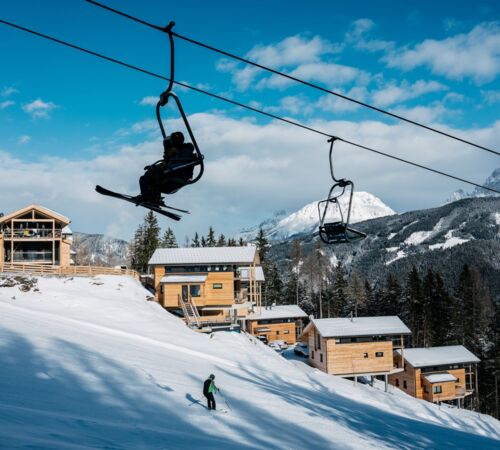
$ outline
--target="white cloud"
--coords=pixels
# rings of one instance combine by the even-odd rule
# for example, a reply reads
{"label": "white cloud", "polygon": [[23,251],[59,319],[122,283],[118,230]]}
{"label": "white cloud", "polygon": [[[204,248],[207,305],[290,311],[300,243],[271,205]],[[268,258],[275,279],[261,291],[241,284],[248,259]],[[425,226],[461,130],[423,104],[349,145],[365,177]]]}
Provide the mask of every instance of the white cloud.
{"label": "white cloud", "polygon": [[[332,95],[327,94],[319,98],[319,99],[315,104],[315,107],[327,112],[332,112],[336,113],[341,112],[345,112],[357,110],[360,107],[357,104]],[[345,93],[339,89],[339,93],[360,101],[365,102],[368,96],[368,91],[365,87],[361,86],[352,88]]]}
{"label": "white cloud", "polygon": [[284,39],[277,44],[264,46],[260,45],[253,48],[247,55],[248,58],[260,64],[275,67],[281,67],[298,65],[318,61],[322,55],[337,53],[342,48],[317,36],[309,39],[299,35],[295,35]]}
{"label": "white cloud", "polygon": [[[291,76],[308,81],[320,82],[331,88],[339,85],[343,85],[355,82],[360,85],[366,85],[370,80],[370,75],[365,71],[349,66],[332,63],[322,62],[317,62],[300,65],[289,73]],[[257,88],[279,88],[283,89],[293,84],[293,81],[278,75],[272,75],[272,76],[261,80],[257,85]]]}
{"label": "white cloud", "polygon": [[369,36],[370,32],[375,28],[375,24],[371,19],[361,18],[351,23],[350,27],[345,36],[345,42],[353,46],[357,49],[370,52],[387,51],[394,48],[394,42],[371,38]]}
{"label": "white cloud", "polygon": [[436,103],[429,106],[418,106],[410,108],[403,108],[393,109],[392,112],[415,121],[422,122],[426,124],[430,124],[442,118],[447,115],[452,115],[457,113],[456,111],[447,109],[442,103]]}
{"label": "white cloud", "polygon": [[3,97],[8,97],[12,95],[12,94],[19,93],[19,91],[15,88],[11,86],[6,86],[1,90],[0,95]]}
{"label": "white cloud", "polygon": [[59,107],[52,102],[45,102],[39,98],[32,102],[24,105],[22,107],[24,111],[32,116],[32,118],[48,118],[51,111]]}
{"label": "white cloud", "polygon": [[[189,118],[206,161],[206,171],[199,183],[185,188],[167,199],[168,204],[191,210],[192,214],[185,216],[179,224],[160,218],[162,227],[172,226],[179,240],[195,231],[205,232],[211,224],[218,231],[231,236],[242,227],[258,223],[277,209],[293,210],[325,195],[331,183],[327,164],[328,146],[326,138],[274,121],[261,126],[248,120],[236,120],[220,114],[195,114]],[[0,201],[3,211],[14,210],[28,203],[39,203],[71,217],[75,230],[91,232],[111,231],[119,237],[130,238],[146,211],[115,199],[100,196],[93,191],[96,183],[120,192],[134,194],[138,192],[138,178],[143,172],[143,167],[161,157],[161,139],[155,138],[134,146],[126,145],[87,160],[52,158],[39,161],[23,160],[11,153],[0,152],[0,178],[2,182]],[[476,157],[478,153],[448,139],[404,125],[389,125],[373,121],[354,123],[352,121],[308,121],[306,124],[377,149],[479,181],[489,175],[493,166],[490,159]],[[372,154],[339,142],[335,148],[335,169],[339,176],[352,179],[359,190],[366,190],[380,197],[398,211],[437,205],[460,185],[447,179]],[[464,130],[444,129],[453,133],[460,133],[475,141],[491,146],[500,141],[500,121],[488,128]],[[167,120],[166,129],[178,129],[179,121]]]}
{"label": "white cloud", "polygon": [[387,84],[384,88],[374,92],[372,96],[374,104],[378,106],[386,106],[403,102],[407,100],[416,98],[428,93],[438,92],[448,89],[447,86],[435,81],[419,80],[411,84],[406,81],[404,81],[399,85],[392,83]]}
{"label": "white cloud", "polygon": [[22,135],[18,137],[18,141],[17,139],[18,144],[23,145],[27,144],[31,141],[31,137],[27,135]]}
{"label": "white cloud", "polygon": [[486,101],[486,103],[492,105],[500,102],[500,91],[498,90],[484,90],[486,91],[481,91],[482,98],[483,97]]}
{"label": "white cloud", "polygon": [[[251,49],[246,55],[247,58],[263,65],[278,69],[294,66],[302,66],[314,63],[320,62],[322,56],[338,53],[342,47],[340,44],[335,44],[317,36],[310,38],[298,35],[288,37],[275,44],[267,45],[258,45]],[[233,81],[239,90],[247,90],[263,70],[251,65],[242,66],[232,61],[223,58],[217,62],[217,70],[224,72],[231,72],[233,75]]]}
{"label": "white cloud", "polygon": [[14,101],[6,100],[7,101],[0,102],[0,109],[4,109],[8,107],[12,106],[16,103]]}
{"label": "white cloud", "polygon": [[500,25],[496,22],[478,24],[469,33],[456,35],[442,40],[427,39],[411,48],[405,48],[389,53],[385,59],[389,67],[396,67],[406,70],[410,70],[420,66],[427,66],[436,74],[442,75],[453,79],[472,78],[477,84],[485,83],[494,79],[500,71]]}
{"label": "white cloud", "polygon": [[157,96],[145,96],[140,100],[139,104],[143,106],[156,106],[157,102],[158,104],[159,97]]}

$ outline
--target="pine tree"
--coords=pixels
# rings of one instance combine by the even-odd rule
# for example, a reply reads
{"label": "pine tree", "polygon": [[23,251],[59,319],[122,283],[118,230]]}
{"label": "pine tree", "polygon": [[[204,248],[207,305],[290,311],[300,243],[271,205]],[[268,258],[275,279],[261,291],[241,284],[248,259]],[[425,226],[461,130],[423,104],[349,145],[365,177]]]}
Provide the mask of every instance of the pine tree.
{"label": "pine tree", "polygon": [[145,273],[147,271],[148,263],[155,250],[160,246],[160,228],[155,214],[151,211],[145,216],[144,223],[144,233],[143,248],[141,256],[141,272]]}
{"label": "pine tree", "polygon": [[423,307],[424,301],[422,289],[422,281],[416,268],[412,267],[411,271],[408,273],[406,282],[404,298],[405,298],[401,313],[401,318],[412,331],[412,341],[414,346],[418,347],[423,345],[423,331],[422,327]]}
{"label": "pine tree", "polygon": [[223,235],[225,234],[220,234],[219,238],[217,242],[217,247],[225,247],[227,245],[225,236]]}
{"label": "pine tree", "polygon": [[265,291],[266,297],[266,303],[269,307],[269,305],[278,304],[276,305],[283,304],[284,300],[283,292],[284,290],[283,282],[281,279],[277,266],[274,264],[269,264],[266,277]]}
{"label": "pine tree", "polygon": [[195,232],[194,238],[193,238],[191,243],[191,247],[197,248],[201,246],[199,236],[197,232]]}
{"label": "pine tree", "polygon": [[164,248],[178,248],[177,240],[173,231],[170,227],[168,227],[164,234],[162,239],[161,242],[161,246]]}
{"label": "pine tree", "polygon": [[236,240],[233,238],[229,238],[227,244],[228,247],[236,247],[237,245]]}
{"label": "pine tree", "polygon": [[360,277],[358,273],[354,272],[351,276],[347,288],[347,301],[348,309],[352,310],[355,317],[361,316],[365,313],[367,308],[367,304],[364,287]]}
{"label": "pine tree", "polygon": [[369,316],[377,315],[374,311],[376,308],[375,301],[376,297],[377,297],[373,287],[367,279],[365,279],[364,285],[364,289],[366,301],[366,315]]}
{"label": "pine tree", "polygon": [[201,239],[201,247],[205,247],[209,246],[207,244],[207,242],[204,236],[202,236]]}
{"label": "pine tree", "polygon": [[432,345],[435,346],[442,346],[449,343],[450,335],[450,331],[452,328],[452,301],[449,294],[439,273],[435,273],[435,297],[433,300],[432,309],[432,313],[430,316],[433,340]]}
{"label": "pine tree", "polygon": [[298,284],[299,284],[297,275],[295,271],[289,270],[287,281],[284,288],[284,298],[285,304],[299,304],[299,299],[298,294],[299,288]]}
{"label": "pine tree", "polygon": [[144,228],[142,224],[140,224],[135,233],[129,249],[129,264],[132,269],[139,271],[141,271],[143,266],[142,262],[143,260],[142,253],[143,255],[144,241]]}
{"label": "pine tree", "polygon": [[422,343],[423,347],[434,346],[434,334],[432,318],[434,311],[434,304],[436,300],[436,285],[435,276],[432,270],[429,269],[423,281],[423,295],[422,312],[421,323]]}
{"label": "pine tree", "polygon": [[390,273],[387,277],[385,285],[381,295],[382,302],[381,307],[380,315],[395,315],[399,316],[401,311],[401,305],[403,301],[403,294],[402,289],[396,278]]}
{"label": "pine tree", "polygon": [[347,284],[345,271],[342,265],[339,260],[336,266],[334,271],[333,292],[333,317],[346,317],[353,313],[354,313],[348,304],[347,299]]}
{"label": "pine tree", "polygon": [[267,261],[267,255],[268,251],[269,243],[262,228],[260,228],[257,236],[256,241],[257,249],[259,253],[261,265],[265,265]]}
{"label": "pine tree", "polygon": [[246,246],[246,244],[245,240],[241,237],[240,237],[238,242],[238,246]]}
{"label": "pine tree", "polygon": [[210,225],[206,240],[206,246],[209,247],[215,247],[217,243],[215,237],[215,233],[212,227]]}

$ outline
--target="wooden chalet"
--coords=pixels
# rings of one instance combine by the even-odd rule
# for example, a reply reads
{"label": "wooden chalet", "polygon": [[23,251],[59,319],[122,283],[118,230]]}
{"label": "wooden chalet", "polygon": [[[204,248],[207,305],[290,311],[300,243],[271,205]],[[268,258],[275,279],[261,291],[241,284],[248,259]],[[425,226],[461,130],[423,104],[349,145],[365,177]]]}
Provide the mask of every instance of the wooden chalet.
{"label": "wooden chalet", "polygon": [[208,326],[212,329],[219,327],[237,327],[239,318],[247,315],[249,310],[255,310],[261,307],[263,276],[258,252],[255,246],[236,247],[167,248],[156,249],[148,264],[152,273],[156,300],[168,310],[184,317],[189,325],[199,328]]}
{"label": "wooden chalet", "polygon": [[309,349],[309,364],[327,373],[344,377],[352,377],[357,381],[357,376],[384,376],[387,390],[388,375],[404,370],[395,366],[393,355],[395,349],[401,350],[402,356],[405,343],[405,337],[412,333],[397,316],[385,316],[381,317],[368,317],[313,319],[304,329],[303,334],[308,343]]}
{"label": "wooden chalet", "polygon": [[308,316],[301,308],[296,305],[281,305],[262,308],[257,312],[249,314],[244,320],[246,324],[246,331],[256,336],[262,336],[266,337],[268,341],[277,340],[283,340],[289,345],[297,342],[297,339],[302,333],[304,321]]}
{"label": "wooden chalet", "polygon": [[69,227],[70,219],[43,206],[34,204],[0,217],[0,265],[9,264],[47,265],[65,267],[72,265],[71,255],[72,233]]}
{"label": "wooden chalet", "polygon": [[477,363],[481,361],[461,344],[453,346],[448,346],[421,348],[412,348],[404,350],[404,361],[400,350],[395,351],[395,361],[398,367],[404,368],[403,372],[389,376],[390,383],[412,396],[435,403],[444,402],[455,402],[460,407],[463,403],[465,398],[477,392]]}

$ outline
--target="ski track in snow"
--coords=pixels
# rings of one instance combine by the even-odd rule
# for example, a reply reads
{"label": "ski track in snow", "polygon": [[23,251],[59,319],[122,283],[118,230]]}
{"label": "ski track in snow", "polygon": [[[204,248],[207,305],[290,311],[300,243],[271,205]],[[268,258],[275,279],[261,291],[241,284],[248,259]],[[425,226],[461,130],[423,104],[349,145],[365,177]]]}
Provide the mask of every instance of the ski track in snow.
{"label": "ski track in snow", "polygon": [[[148,294],[137,282],[126,277],[98,277],[103,285],[93,285],[84,279],[39,279],[41,293],[21,293],[15,288],[0,288],[0,448],[74,449],[91,448],[122,449],[299,449],[448,449],[463,448],[497,450],[500,444],[500,423],[492,418],[468,411],[441,407],[413,399],[394,387],[386,394],[378,384],[373,388],[327,375],[305,364],[303,360],[288,360],[247,334],[217,333],[212,338],[193,332],[155,303],[144,301]],[[201,407],[191,406],[193,401],[204,402],[201,392],[202,381],[210,373],[214,373],[221,393],[216,396],[218,408],[229,408],[226,414],[213,414]]]}

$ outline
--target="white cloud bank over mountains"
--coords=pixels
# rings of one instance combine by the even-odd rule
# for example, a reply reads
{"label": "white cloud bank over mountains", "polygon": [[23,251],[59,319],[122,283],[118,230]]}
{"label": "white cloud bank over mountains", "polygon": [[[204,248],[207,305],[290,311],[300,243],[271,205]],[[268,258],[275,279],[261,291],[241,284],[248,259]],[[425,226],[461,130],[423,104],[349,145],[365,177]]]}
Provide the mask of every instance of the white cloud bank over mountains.
{"label": "white cloud bank over mountains", "polygon": [[[190,120],[206,162],[205,176],[196,184],[185,188],[166,201],[173,206],[189,209],[192,213],[176,223],[161,218],[163,226],[172,226],[180,241],[197,231],[205,231],[209,225],[229,235],[270,215],[278,209],[295,210],[307,203],[325,196],[330,186],[328,163],[328,145],[323,137],[277,122],[259,124],[249,120],[237,120],[214,112],[191,115]],[[42,204],[71,217],[76,231],[103,232],[117,237],[130,238],[146,211],[115,199],[100,196],[93,191],[96,183],[120,192],[134,194],[138,192],[138,178],[143,172],[143,167],[162,156],[161,140],[150,138],[151,127],[134,124],[129,128],[145,138],[137,145],[124,145],[117,150],[88,159],[45,158],[38,161],[27,161],[16,157],[14,151],[0,151],[0,177],[3,181],[0,202],[2,212],[7,212],[33,202]],[[314,120],[308,124],[318,128],[378,149],[478,181],[484,180],[498,160],[493,157],[477,158],[477,152],[450,140],[403,125],[389,125],[374,121],[358,122]],[[433,206],[442,203],[449,193],[463,186],[450,180],[368,153],[339,142],[335,144],[335,170],[338,175],[355,181],[357,189],[370,192],[398,211]],[[500,139],[500,121],[487,129],[447,130],[493,147]],[[165,121],[167,129],[173,131],[181,124],[177,121]]]}

